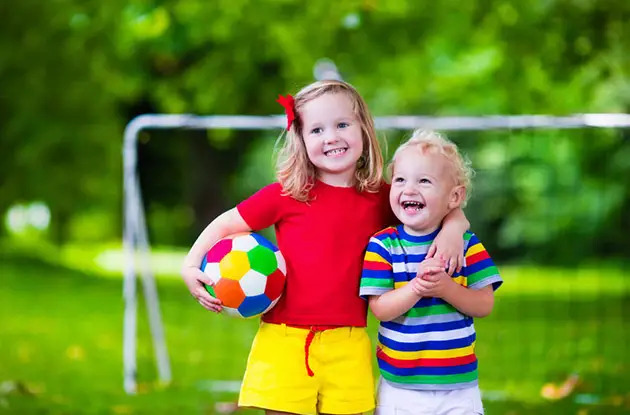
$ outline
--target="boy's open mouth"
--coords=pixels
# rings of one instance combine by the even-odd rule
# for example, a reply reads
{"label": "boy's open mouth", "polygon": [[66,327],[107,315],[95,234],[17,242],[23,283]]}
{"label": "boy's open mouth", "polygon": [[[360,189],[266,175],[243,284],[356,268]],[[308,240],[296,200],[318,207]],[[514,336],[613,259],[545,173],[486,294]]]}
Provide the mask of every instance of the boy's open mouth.
{"label": "boy's open mouth", "polygon": [[426,205],[418,201],[403,201],[401,204],[404,210],[418,211],[424,208],[425,206]]}

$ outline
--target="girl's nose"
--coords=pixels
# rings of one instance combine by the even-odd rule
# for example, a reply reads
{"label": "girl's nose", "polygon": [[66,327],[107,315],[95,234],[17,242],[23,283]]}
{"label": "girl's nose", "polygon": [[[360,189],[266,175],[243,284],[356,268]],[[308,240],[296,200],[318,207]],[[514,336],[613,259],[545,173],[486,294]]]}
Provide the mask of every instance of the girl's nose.
{"label": "girl's nose", "polygon": [[324,136],[324,142],[327,144],[333,143],[339,140],[335,132],[333,131],[328,131],[330,132],[326,132]]}

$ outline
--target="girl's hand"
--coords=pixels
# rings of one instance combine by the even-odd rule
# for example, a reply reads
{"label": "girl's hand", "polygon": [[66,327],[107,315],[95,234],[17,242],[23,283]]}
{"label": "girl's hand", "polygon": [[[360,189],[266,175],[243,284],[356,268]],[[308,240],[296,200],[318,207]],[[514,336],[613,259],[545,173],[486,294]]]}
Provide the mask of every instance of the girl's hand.
{"label": "girl's hand", "polygon": [[431,274],[433,273],[445,271],[445,262],[439,258],[427,258],[421,262],[418,266],[418,268],[416,276],[421,278],[425,275]]}
{"label": "girl's hand", "polygon": [[443,227],[434,240],[427,254],[427,258],[437,257],[438,259],[442,259],[446,265],[446,272],[451,276],[456,270],[458,273],[465,264],[464,251],[464,241],[461,232],[451,230],[450,232],[447,227]]}
{"label": "girl's hand", "polygon": [[181,271],[181,274],[185,283],[191,294],[203,307],[210,311],[218,313],[222,311],[221,301],[218,299],[211,296],[207,291],[204,285],[214,286],[214,284],[207,275],[202,272],[198,267],[184,265]]}

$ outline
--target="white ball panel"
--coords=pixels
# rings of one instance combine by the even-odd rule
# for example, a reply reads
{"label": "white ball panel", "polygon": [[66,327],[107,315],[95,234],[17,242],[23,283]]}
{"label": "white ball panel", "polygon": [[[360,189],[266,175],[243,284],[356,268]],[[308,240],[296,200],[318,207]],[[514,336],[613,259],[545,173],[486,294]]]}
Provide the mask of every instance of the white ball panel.
{"label": "white ball panel", "polygon": [[247,252],[254,248],[258,243],[255,238],[250,235],[241,235],[234,238],[232,242],[233,244],[233,250],[244,251],[242,252]]}
{"label": "white ball panel", "polygon": [[223,306],[223,312],[231,316],[236,317],[243,318],[243,317],[237,309],[232,308]]}
{"label": "white ball panel", "polygon": [[280,269],[282,273],[286,275],[286,263],[280,251],[276,251],[275,253],[278,265],[279,270]]}
{"label": "white ball panel", "polygon": [[275,306],[279,300],[281,296],[278,297],[278,298],[271,302],[271,303],[266,309],[263,313],[265,313],[267,312]]}
{"label": "white ball panel", "polygon": [[206,264],[204,271],[204,273],[215,283],[217,283],[221,277],[220,276],[220,272],[219,263],[210,262]]}
{"label": "white ball panel", "polygon": [[266,285],[267,280],[266,276],[252,269],[251,269],[240,279],[239,283],[242,289],[246,296],[254,296],[259,295],[264,293]]}

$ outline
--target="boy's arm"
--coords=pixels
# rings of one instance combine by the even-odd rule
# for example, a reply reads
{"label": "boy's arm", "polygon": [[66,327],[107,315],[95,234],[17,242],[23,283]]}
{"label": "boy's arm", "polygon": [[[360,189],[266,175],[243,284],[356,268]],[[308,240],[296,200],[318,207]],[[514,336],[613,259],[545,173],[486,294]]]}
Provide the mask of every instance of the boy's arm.
{"label": "boy's arm", "polygon": [[395,319],[410,310],[423,296],[414,283],[415,280],[432,273],[443,271],[443,266],[442,261],[432,258],[426,260],[419,264],[416,277],[412,281],[401,287],[379,295],[372,295],[369,299],[369,306],[374,315],[381,321],[389,321]]}
{"label": "boy's arm", "polygon": [[212,246],[221,239],[229,235],[241,232],[252,231],[235,207],[220,215],[209,224],[201,233],[189,251],[183,263],[181,274],[184,281],[193,297],[195,297],[203,307],[211,311],[217,312],[221,311],[221,304],[219,300],[211,296],[205,289],[204,284],[209,285],[213,285],[212,281],[200,270],[200,266],[205,255]]}
{"label": "boy's arm", "polygon": [[462,313],[476,318],[487,317],[491,312],[494,305],[494,291],[492,285],[489,285],[480,289],[471,289],[455,283],[453,288],[443,299]]}
{"label": "boy's arm", "polygon": [[490,314],[494,305],[494,296],[492,283],[480,289],[473,289],[465,287],[452,280],[444,271],[423,276],[423,278],[417,278],[413,281],[417,292],[421,293],[426,296],[437,297],[441,298],[462,313],[474,317],[484,317]]}
{"label": "boy's arm", "polygon": [[459,272],[464,264],[463,250],[464,246],[463,235],[469,229],[470,225],[462,209],[458,207],[450,211],[443,220],[442,228],[432,244],[427,254],[427,258],[435,257],[444,259],[448,267],[446,272],[451,276],[455,271]]}
{"label": "boy's arm", "polygon": [[405,286],[389,291],[381,295],[373,295],[369,297],[369,306],[372,312],[379,321],[390,321],[400,316],[405,313],[415,305],[421,297],[413,291],[411,284],[406,284]]}
{"label": "boy's arm", "polygon": [[494,291],[503,283],[494,263],[483,245],[475,235],[471,233],[465,253],[466,263],[459,278],[465,278],[467,287],[460,285],[443,271],[433,272],[420,278],[416,278],[413,282],[415,291],[424,296],[440,297],[464,314],[474,317],[484,317],[490,314],[494,305]]}

